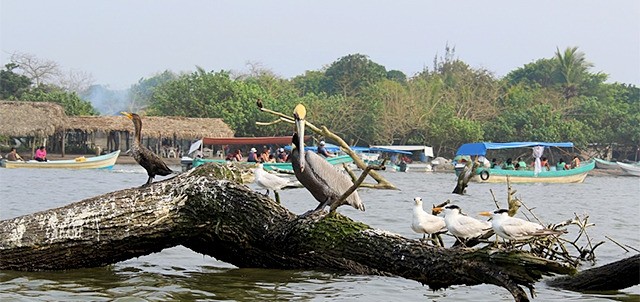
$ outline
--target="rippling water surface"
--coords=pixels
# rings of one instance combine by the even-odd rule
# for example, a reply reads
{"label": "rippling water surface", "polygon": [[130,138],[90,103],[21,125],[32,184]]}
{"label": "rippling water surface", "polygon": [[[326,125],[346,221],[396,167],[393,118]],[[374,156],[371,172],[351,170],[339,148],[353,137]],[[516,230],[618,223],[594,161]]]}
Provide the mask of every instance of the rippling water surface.
{"label": "rippling water surface", "polygon": [[[511,295],[504,289],[491,285],[469,286],[457,286],[434,292],[414,281],[401,278],[339,274],[313,271],[242,269],[178,246],[161,252],[121,262],[107,267],[56,272],[41,272],[33,273],[0,271],[0,301],[209,301],[213,300],[242,301],[252,300],[263,301],[291,300],[314,301],[512,301]],[[604,236],[611,238],[621,244],[640,249],[640,178],[616,176],[588,176],[583,184],[516,184],[517,195],[545,222],[557,222],[572,218],[574,214],[587,214],[595,226],[589,229],[589,235],[593,243],[606,242],[595,250],[599,266],[631,256],[638,252],[626,252]],[[113,191],[142,185],[147,179],[144,169],[133,165],[116,165],[113,170],[54,170],[0,169],[0,219],[6,219],[65,205],[69,203]],[[399,187],[400,191],[361,189],[360,193],[366,205],[366,213],[345,207],[340,208],[340,212],[373,227],[390,231],[409,238],[422,238],[410,230],[413,197],[422,196],[426,207],[450,199],[469,214],[495,209],[491,191],[504,206],[506,198],[506,184],[470,184],[466,196],[449,194],[455,185],[454,173],[404,173],[382,172],[384,176]],[[532,301],[570,300],[589,301],[615,300],[640,301],[640,285],[617,292],[583,294],[549,288],[542,281],[536,284],[537,295]],[[282,204],[295,213],[302,213],[318,205],[309,193],[302,188],[281,192]],[[448,245],[453,241],[446,236],[445,241]]]}

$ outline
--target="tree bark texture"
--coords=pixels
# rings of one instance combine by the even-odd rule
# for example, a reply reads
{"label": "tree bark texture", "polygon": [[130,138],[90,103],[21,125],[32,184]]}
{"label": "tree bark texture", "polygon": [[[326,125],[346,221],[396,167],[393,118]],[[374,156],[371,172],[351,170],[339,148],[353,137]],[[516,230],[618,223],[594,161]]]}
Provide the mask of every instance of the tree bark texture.
{"label": "tree bark texture", "polygon": [[597,291],[620,290],[635,285],[640,284],[640,253],[636,255],[602,266],[585,270],[573,276],[560,277],[547,281],[548,285],[574,291]]}
{"label": "tree bark texture", "polygon": [[419,240],[411,240],[386,231],[375,229],[338,214],[314,213],[297,216],[274,201],[242,184],[242,179],[248,179],[243,171],[211,163],[143,188],[127,189],[91,198],[62,207],[6,220],[0,222],[0,269],[29,271],[46,270],[59,270],[102,266],[160,251],[165,248],[180,245],[240,267],[329,270],[361,274],[393,275],[415,280],[436,290],[453,285],[495,284],[510,291],[516,301],[529,301],[523,287],[532,289],[535,282],[546,274],[571,274],[575,272],[573,268],[521,252],[508,252],[492,249],[449,249],[433,246]]}

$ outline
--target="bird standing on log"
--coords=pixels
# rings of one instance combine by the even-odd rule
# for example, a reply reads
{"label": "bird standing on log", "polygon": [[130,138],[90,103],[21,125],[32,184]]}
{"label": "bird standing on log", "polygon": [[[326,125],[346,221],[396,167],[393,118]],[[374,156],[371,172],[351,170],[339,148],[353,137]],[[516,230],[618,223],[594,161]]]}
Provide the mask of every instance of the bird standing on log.
{"label": "bird standing on log", "polygon": [[449,205],[444,208],[444,219],[446,227],[450,233],[457,237],[462,242],[485,235],[489,231],[491,230],[491,224],[488,222],[479,220],[462,214],[459,206],[455,205]]}
{"label": "bird standing on log", "polygon": [[165,176],[175,172],[168,168],[167,166],[160,157],[145,147],[141,142],[141,136],[142,122],[140,116],[135,113],[121,112],[121,114],[132,120],[134,127],[134,139],[131,151],[132,155],[138,164],[140,164],[147,172],[148,176],[148,180],[142,187],[150,185],[156,175]]}
{"label": "bird standing on log", "polygon": [[412,223],[411,227],[414,232],[423,234],[423,239],[425,239],[427,234],[430,235],[446,232],[447,231],[445,222],[444,218],[427,213],[423,208],[423,203],[421,197],[415,197],[414,200],[415,203],[413,211],[413,216]]}
{"label": "bird standing on log", "polygon": [[564,231],[547,229],[540,224],[509,216],[507,209],[498,209],[492,213],[486,212],[481,212],[480,215],[493,217],[491,224],[493,231],[499,236],[507,240],[524,240],[536,236],[559,235],[565,233]]}
{"label": "bird standing on log", "polygon": [[275,200],[280,204],[280,199],[278,191],[282,189],[287,186],[293,186],[296,184],[286,178],[280,177],[274,174],[272,174],[264,170],[263,164],[259,164],[254,170],[255,183],[260,187],[267,190],[266,195],[268,196],[270,190],[274,190]]}
{"label": "bird standing on log", "polygon": [[291,153],[291,161],[295,176],[300,182],[320,203],[314,211],[321,210],[326,206],[330,206],[330,212],[333,212],[338,207],[344,204],[348,204],[357,209],[364,211],[365,207],[360,198],[357,191],[355,191],[347,197],[345,201],[338,203],[343,194],[353,186],[352,180],[346,175],[337,169],[323,158],[314,152],[304,150],[304,136],[306,109],[301,103],[294,108],[294,117],[297,132],[293,134],[292,141],[294,147]]}

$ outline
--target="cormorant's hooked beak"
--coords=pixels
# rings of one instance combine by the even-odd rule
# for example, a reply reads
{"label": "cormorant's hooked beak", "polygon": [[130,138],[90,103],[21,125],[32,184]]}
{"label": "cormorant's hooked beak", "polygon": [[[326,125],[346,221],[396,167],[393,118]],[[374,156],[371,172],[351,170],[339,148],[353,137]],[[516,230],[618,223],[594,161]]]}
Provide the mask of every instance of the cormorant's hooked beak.
{"label": "cormorant's hooked beak", "polygon": [[[295,121],[296,131],[298,135],[298,143],[297,145],[300,156],[302,159],[304,156],[304,137],[305,125],[306,109],[304,105],[298,104],[295,108],[293,113]],[[300,170],[304,172],[304,161],[300,161]]]}
{"label": "cormorant's hooked beak", "polygon": [[130,119],[132,119],[132,114],[127,112],[121,112],[121,114],[129,118]]}

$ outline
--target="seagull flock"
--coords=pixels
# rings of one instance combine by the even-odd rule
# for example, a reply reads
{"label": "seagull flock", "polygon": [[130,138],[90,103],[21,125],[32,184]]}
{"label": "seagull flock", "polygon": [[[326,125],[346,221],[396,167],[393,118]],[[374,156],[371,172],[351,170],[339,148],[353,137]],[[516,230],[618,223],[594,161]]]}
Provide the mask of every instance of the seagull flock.
{"label": "seagull flock", "polygon": [[455,205],[449,205],[443,208],[434,207],[433,212],[444,211],[444,218],[428,213],[422,208],[422,198],[416,196],[411,227],[415,233],[423,234],[423,239],[428,235],[434,235],[443,233],[447,231],[464,244],[472,239],[483,238],[489,237],[494,233],[501,238],[512,242],[524,240],[534,237],[542,236],[561,235],[566,231],[548,229],[540,224],[509,216],[507,209],[498,209],[492,213],[486,212],[478,213],[480,215],[493,217],[491,221],[483,221],[463,214],[459,206]]}

